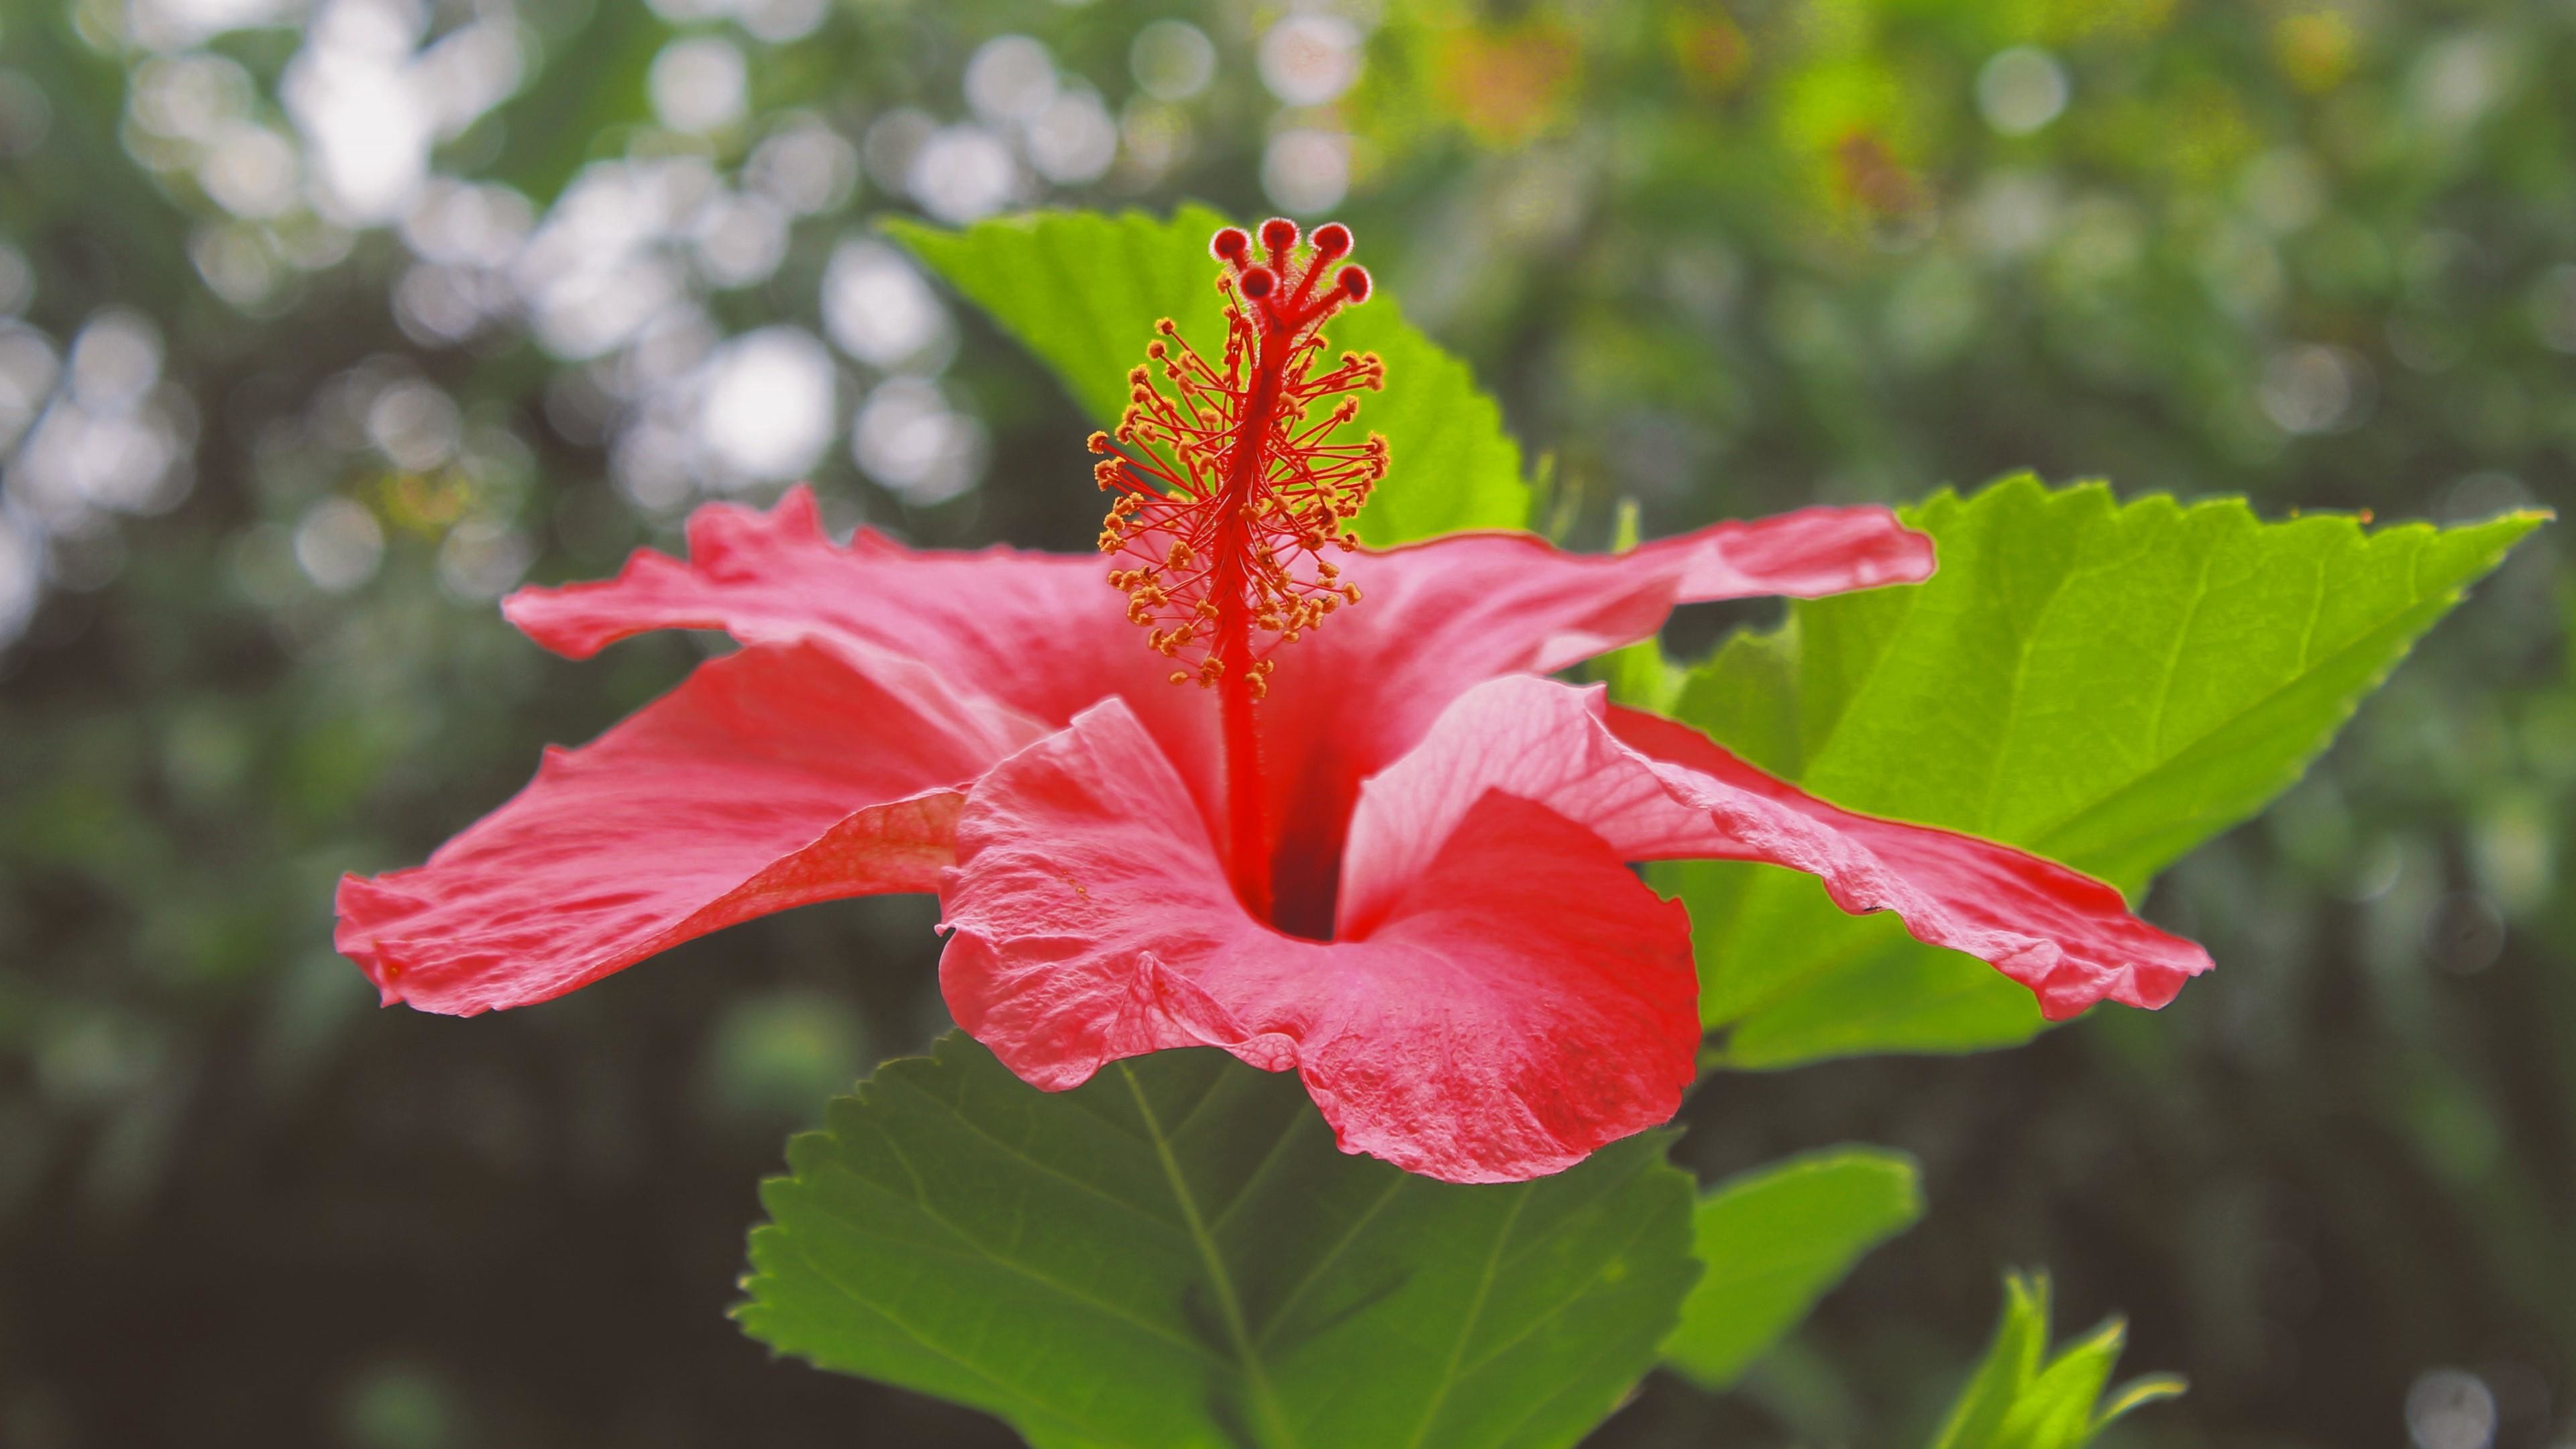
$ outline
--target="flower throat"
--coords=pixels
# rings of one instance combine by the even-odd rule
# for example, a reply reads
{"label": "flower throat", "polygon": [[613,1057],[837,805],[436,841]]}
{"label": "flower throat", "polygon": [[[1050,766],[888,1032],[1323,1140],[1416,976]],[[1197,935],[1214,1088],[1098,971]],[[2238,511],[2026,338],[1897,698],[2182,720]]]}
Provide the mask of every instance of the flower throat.
{"label": "flower throat", "polygon": [[1388,443],[1373,432],[1358,444],[1331,441],[1359,413],[1354,391],[1381,389],[1385,370],[1378,356],[1343,352],[1333,367],[1317,368],[1328,349],[1320,327],[1342,307],[1367,300],[1371,282],[1364,268],[1342,263],[1353,247],[1349,228],[1330,222],[1306,237],[1287,219],[1271,219],[1254,235],[1224,227],[1211,240],[1228,331],[1221,359],[1211,363],[1162,318],[1144,364],[1129,373],[1130,402],[1114,431],[1091,435],[1099,485],[1116,495],[1098,543],[1116,561],[1108,580],[1128,596],[1128,618],[1148,630],[1147,645],[1176,664],[1169,679],[1218,691],[1226,749],[1228,848],[1235,887],[1249,909],[1267,919],[1271,904],[1256,711],[1275,666],[1274,653],[1361,596],[1324,554],[1358,547],[1348,526],[1387,472]]}

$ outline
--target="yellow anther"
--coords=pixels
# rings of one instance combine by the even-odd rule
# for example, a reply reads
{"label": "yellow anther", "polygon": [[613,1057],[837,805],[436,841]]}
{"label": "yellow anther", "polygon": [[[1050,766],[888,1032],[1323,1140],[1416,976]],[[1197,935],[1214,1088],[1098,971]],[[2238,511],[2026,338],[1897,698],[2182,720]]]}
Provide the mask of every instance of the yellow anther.
{"label": "yellow anther", "polygon": [[1157,653],[1182,665],[1166,677],[1212,687],[1266,681],[1274,665],[1256,658],[1265,644],[1294,642],[1358,595],[1339,569],[1319,556],[1327,550],[1357,551],[1357,537],[1347,526],[1387,471],[1385,440],[1339,441],[1336,434],[1364,412],[1356,392],[1382,386],[1384,364],[1377,354],[1327,349],[1318,331],[1339,306],[1308,272],[1321,256],[1293,247],[1289,255],[1265,257],[1274,289],[1249,298],[1231,270],[1217,283],[1226,327],[1221,350],[1194,350],[1172,318],[1157,318],[1143,365],[1128,370],[1131,400],[1111,432],[1091,435],[1089,448],[1104,457],[1093,470],[1102,488],[1113,495],[1100,546],[1119,557],[1110,578]]}

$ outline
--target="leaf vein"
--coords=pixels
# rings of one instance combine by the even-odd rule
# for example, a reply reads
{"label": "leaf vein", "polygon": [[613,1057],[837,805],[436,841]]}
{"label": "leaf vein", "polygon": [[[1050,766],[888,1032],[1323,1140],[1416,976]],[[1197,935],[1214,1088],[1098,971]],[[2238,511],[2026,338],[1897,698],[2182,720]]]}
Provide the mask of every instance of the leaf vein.
{"label": "leaf vein", "polygon": [[1487,1258],[1476,1291],[1462,1320],[1441,1378],[1425,1407],[1423,1417],[1408,1442],[1409,1449],[1421,1449],[1459,1378],[1466,1346],[1481,1318],[1499,1270],[1503,1250],[1531,1196],[1526,1191],[1516,1196],[1501,1222]]}

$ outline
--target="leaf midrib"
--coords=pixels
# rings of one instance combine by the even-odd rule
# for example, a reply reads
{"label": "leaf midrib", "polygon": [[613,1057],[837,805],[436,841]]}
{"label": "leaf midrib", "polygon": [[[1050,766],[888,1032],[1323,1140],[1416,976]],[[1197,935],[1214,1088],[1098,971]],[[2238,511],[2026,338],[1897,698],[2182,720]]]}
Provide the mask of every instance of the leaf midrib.
{"label": "leaf midrib", "polygon": [[1324,1273],[1350,1246],[1387,1203],[1393,1200],[1407,1180],[1397,1176],[1389,1180],[1387,1186],[1365,1211],[1359,1214],[1332,1247],[1312,1264],[1282,1300],[1256,1339],[1256,1344],[1266,1344],[1273,1333],[1290,1319],[1292,1311]]}
{"label": "leaf midrib", "polygon": [[[979,1364],[940,1343],[938,1339],[881,1304],[873,1301],[816,1257],[798,1248],[795,1256],[810,1271],[862,1311],[896,1327],[904,1337],[939,1359],[950,1363],[989,1386],[1003,1399],[1031,1399],[1025,1384],[1001,1379]],[[1047,1412],[1076,1424],[1082,1423],[1080,1417],[1054,1405],[1043,1405]]]}
{"label": "leaf midrib", "polygon": [[[983,1244],[931,1205],[926,1196],[915,1196],[912,1205],[926,1217],[953,1235],[964,1246],[942,1247],[909,1242],[877,1230],[826,1203],[817,1202],[814,1209],[854,1237],[901,1244],[907,1252],[928,1253],[992,1263],[1102,1315],[1216,1362],[1224,1362],[1205,1345],[1111,1301],[1097,1296]],[[873,1312],[885,1312],[878,1305],[863,1299],[854,1299]],[[884,1186],[861,1179],[871,1189],[885,1193]],[[901,1148],[890,1144],[890,1149],[902,1158]],[[906,1160],[906,1171],[916,1171]]]}
{"label": "leaf midrib", "polygon": [[[1811,703],[1803,684],[1793,685],[1794,731],[1797,737],[1798,763],[1792,779],[1801,782],[1813,774],[1815,765],[1831,750],[1854,705],[1874,682],[1894,651],[1896,639],[1910,621],[1921,597],[1920,588],[1907,590],[1903,607],[1892,614],[1889,624],[1876,643],[1868,664],[1843,693],[1821,734],[1810,747],[1804,736],[1803,723]],[[1799,646],[1802,651],[1806,646],[1802,638]]]}
{"label": "leaf midrib", "polygon": [[[2165,754],[2150,767],[2061,814],[2058,818],[2023,835],[2035,845],[2076,827],[2106,805],[2153,782],[2207,740],[2265,708],[2292,689],[2331,666],[2384,640],[2393,629],[2401,629],[2411,616],[2437,600],[2418,594],[2401,610],[2388,614],[2344,645],[2311,662]],[[2357,699],[2346,705],[2342,715],[2348,718],[2360,703]]]}
{"label": "leaf midrib", "polygon": [[[2033,849],[2077,826],[2113,801],[2158,781],[2178,761],[2208,739],[2266,707],[2304,681],[2382,640],[2389,630],[2437,599],[2423,592],[2420,567],[2428,548],[2421,542],[2409,558],[2408,601],[2381,616],[2342,646],[2320,657],[2310,655],[2307,639],[2303,639],[2300,664],[2292,673],[2169,750],[2159,749],[2155,740],[2148,741],[2155,762],[2128,779],[2107,786],[2039,825],[2012,834]],[[1817,748],[1805,754],[1799,777],[1809,777],[1830,751],[1853,707],[1889,657],[1898,652],[1894,643],[1913,613],[1911,604],[1890,624],[1864,673],[1846,693]],[[2072,567],[2031,616],[2031,626],[2015,638],[2015,695],[2028,659],[2031,642],[2047,612],[2063,594],[2064,584],[2084,570]],[[2005,726],[2006,739],[1998,744],[1992,778],[1999,781],[2008,755],[2012,721],[2008,714]],[[1991,830],[1989,823],[1968,826],[1952,823],[1946,828]],[[2163,670],[2163,685],[2169,689],[2175,670],[2171,665]],[[2325,590],[2322,560],[2319,579],[2320,611]],[[1990,798],[1983,817],[1990,823],[1993,811]],[[2188,620],[2176,637],[2187,642]]]}
{"label": "leaf midrib", "polygon": [[[2163,727],[2183,657],[2189,649],[2199,616],[2210,594],[2210,577],[2219,555],[2218,548],[2211,548],[2203,555],[2189,604],[2162,666],[2156,701],[2146,732],[2146,742],[2149,755],[2169,759],[2173,756],[2162,752]],[[2300,663],[2294,673],[2304,673],[2306,650],[2303,643]],[[2322,581],[2320,577],[2317,607],[2322,608]]]}
{"label": "leaf midrib", "polygon": [[1117,1064],[1155,1149],[1172,1195],[1206,1270],[1231,1345],[1253,1401],[1253,1410],[1281,1449],[1295,1449],[1297,1441],[1259,1353],[1248,1332],[1239,1292],[1188,1186],[1171,1143],[1128,1062]]}
{"label": "leaf midrib", "polygon": [[[1493,1437],[1490,1442],[1497,1444],[1507,1444],[1530,1422],[1570,1391],[1573,1380],[1569,1379],[1568,1386],[1533,1404],[1507,1425],[1502,1433]],[[1500,1357],[1509,1347],[1514,1346],[1534,1329],[1535,1324],[1502,1348],[1486,1355],[1471,1371],[1478,1371]],[[1633,1246],[1648,1230],[1647,1224],[1641,1220],[1632,1225],[1632,1231],[1622,1248]],[[1602,1354],[1615,1351],[1619,1345],[1614,1337],[1603,1347]],[[1587,1363],[1597,1361],[1598,1355]],[[1575,1297],[1583,1296],[1580,1290]]]}
{"label": "leaf midrib", "polygon": [[1501,1264],[1503,1250],[1532,1194],[1525,1192],[1516,1196],[1501,1222],[1483,1268],[1475,1295],[1462,1319],[1439,1383],[1427,1402],[1422,1417],[1408,1442],[1408,1449],[1422,1449],[1452,1389],[1459,1380],[1466,1347],[1482,1315]]}

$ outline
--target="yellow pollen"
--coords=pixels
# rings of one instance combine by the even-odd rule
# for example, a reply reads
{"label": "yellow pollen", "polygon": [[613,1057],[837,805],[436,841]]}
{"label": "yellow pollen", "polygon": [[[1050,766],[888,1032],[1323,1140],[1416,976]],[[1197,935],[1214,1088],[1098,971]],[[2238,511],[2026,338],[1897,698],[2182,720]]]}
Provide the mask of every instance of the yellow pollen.
{"label": "yellow pollen", "polygon": [[1369,292],[1365,276],[1344,265],[1346,233],[1327,256],[1301,238],[1282,252],[1225,243],[1218,287],[1227,328],[1222,351],[1213,357],[1195,350],[1172,318],[1158,318],[1142,364],[1128,371],[1129,400],[1114,429],[1089,435],[1096,483],[1115,496],[1099,537],[1100,549],[1119,561],[1107,574],[1155,653],[1183,664],[1167,678],[1266,692],[1274,648],[1297,641],[1359,595],[1324,552],[1357,550],[1358,536],[1347,527],[1387,475],[1389,450],[1383,435],[1342,433],[1362,412],[1358,393],[1383,389],[1385,365],[1376,354],[1328,349],[1322,330],[1341,307]]}

